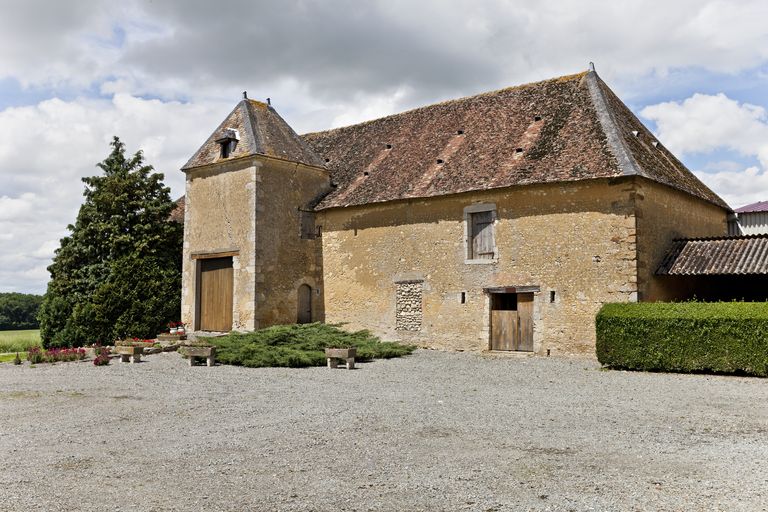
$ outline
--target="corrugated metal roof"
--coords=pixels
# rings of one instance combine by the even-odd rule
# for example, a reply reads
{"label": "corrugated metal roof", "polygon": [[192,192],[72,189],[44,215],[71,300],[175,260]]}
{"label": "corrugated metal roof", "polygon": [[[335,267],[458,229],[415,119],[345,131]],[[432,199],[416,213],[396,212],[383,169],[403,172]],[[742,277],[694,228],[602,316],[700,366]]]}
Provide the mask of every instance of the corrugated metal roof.
{"label": "corrugated metal roof", "polygon": [[749,213],[764,212],[768,212],[768,201],[761,201],[759,202],[753,203],[739,208],[734,211],[737,213]]}
{"label": "corrugated metal roof", "polygon": [[676,275],[680,276],[709,275],[731,275],[768,274],[768,235],[691,239],[676,239],[656,272],[657,275]]}

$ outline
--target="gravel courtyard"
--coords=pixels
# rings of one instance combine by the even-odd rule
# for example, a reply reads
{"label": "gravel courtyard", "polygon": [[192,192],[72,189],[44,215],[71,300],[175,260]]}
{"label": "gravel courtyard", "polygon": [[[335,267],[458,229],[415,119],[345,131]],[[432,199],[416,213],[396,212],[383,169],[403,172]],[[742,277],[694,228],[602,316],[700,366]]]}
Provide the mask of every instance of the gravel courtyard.
{"label": "gravel courtyard", "polygon": [[143,363],[96,367],[86,362],[27,367],[0,364],[0,510],[211,510],[431,510],[766,510],[768,499],[768,380],[742,377],[652,374],[604,371],[593,361],[551,358],[496,357],[422,350],[407,358],[361,364],[354,371],[326,369],[249,369],[225,366],[190,368],[175,352],[148,356]]}

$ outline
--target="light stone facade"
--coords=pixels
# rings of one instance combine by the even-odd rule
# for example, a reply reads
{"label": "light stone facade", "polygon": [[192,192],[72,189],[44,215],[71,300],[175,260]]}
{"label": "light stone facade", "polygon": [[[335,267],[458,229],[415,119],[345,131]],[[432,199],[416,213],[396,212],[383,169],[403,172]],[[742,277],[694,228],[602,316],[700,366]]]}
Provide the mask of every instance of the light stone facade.
{"label": "light stone facade", "polygon": [[[323,256],[326,322],[347,322],[350,329],[369,329],[386,339],[439,348],[463,350],[488,350],[490,333],[490,296],[485,290],[497,287],[533,287],[534,292],[534,352],[540,354],[594,354],[594,317],[604,302],[638,301],[638,295],[658,296],[662,287],[652,276],[655,264],[673,237],[724,234],[726,213],[723,209],[641,178],[628,178],[525,186],[431,198],[325,210],[317,221],[323,223]],[[466,262],[466,208],[474,204],[493,205],[497,211],[494,226],[498,257],[485,263]],[[402,283],[420,283],[422,317],[420,330],[397,328],[405,326],[398,300],[414,291],[402,287]]]}
{"label": "light stone facade", "polygon": [[321,245],[319,238],[301,239],[300,213],[302,209],[311,209],[319,198],[331,189],[327,170],[263,156],[254,156],[225,161],[187,171],[182,282],[182,322],[198,329],[199,322],[196,298],[200,259],[224,254],[233,256],[233,330],[246,331],[277,324],[297,322],[298,289],[303,283],[312,287],[312,319],[323,320],[323,313]]}

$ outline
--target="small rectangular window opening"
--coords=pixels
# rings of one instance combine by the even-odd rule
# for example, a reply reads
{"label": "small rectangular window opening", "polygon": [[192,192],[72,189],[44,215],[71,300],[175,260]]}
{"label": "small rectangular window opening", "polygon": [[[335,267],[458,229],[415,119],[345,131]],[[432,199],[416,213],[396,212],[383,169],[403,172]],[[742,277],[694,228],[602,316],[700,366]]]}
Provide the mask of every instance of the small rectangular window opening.
{"label": "small rectangular window opening", "polygon": [[555,303],[556,293],[553,289],[551,292],[550,290],[550,303]]}
{"label": "small rectangular window opening", "polygon": [[465,304],[466,302],[466,292],[461,292],[460,297],[460,302],[461,304]]}
{"label": "small rectangular window opening", "polygon": [[315,239],[318,232],[315,225],[315,212],[300,210],[300,217],[301,224],[300,239]]}

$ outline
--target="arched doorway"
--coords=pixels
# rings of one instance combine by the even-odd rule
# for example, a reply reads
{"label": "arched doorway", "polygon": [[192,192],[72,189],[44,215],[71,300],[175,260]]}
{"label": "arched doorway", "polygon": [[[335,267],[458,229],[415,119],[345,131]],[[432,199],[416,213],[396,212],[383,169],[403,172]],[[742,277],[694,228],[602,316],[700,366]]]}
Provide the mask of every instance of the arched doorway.
{"label": "arched doorway", "polygon": [[306,284],[302,284],[298,289],[298,304],[297,323],[301,324],[312,323],[312,288]]}

